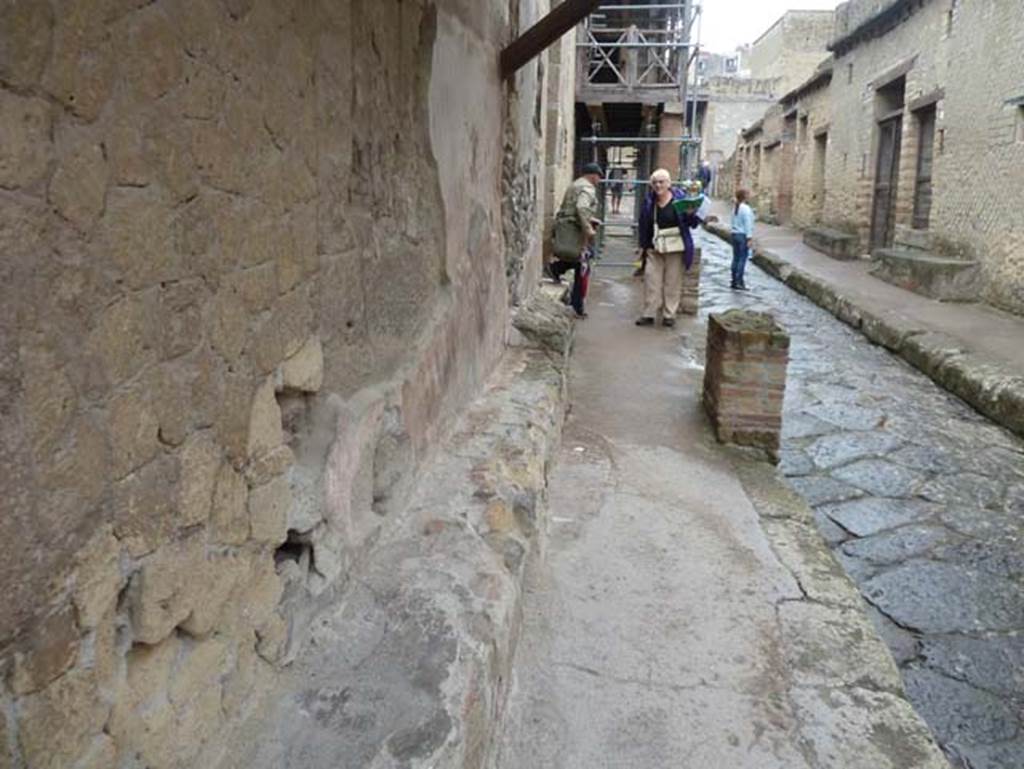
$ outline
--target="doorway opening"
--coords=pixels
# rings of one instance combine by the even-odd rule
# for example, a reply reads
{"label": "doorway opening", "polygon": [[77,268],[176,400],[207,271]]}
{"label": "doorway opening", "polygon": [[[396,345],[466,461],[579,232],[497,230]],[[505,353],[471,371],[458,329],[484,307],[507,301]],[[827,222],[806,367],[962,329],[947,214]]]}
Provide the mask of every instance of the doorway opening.
{"label": "doorway opening", "polygon": [[893,242],[895,226],[895,211],[900,154],[905,88],[905,78],[900,77],[878,89],[875,96],[875,110],[877,126],[877,150],[873,194],[870,246],[872,250],[889,247]]}

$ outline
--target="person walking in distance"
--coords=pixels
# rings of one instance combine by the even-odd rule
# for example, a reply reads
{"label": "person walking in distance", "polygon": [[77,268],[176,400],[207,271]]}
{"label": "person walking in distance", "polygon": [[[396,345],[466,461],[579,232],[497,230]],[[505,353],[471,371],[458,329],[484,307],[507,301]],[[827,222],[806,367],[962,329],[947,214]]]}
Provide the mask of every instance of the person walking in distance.
{"label": "person walking in distance", "polygon": [[650,177],[651,190],[642,207],[638,227],[638,239],[642,257],[646,257],[644,276],[645,293],[643,314],[635,323],[639,326],[654,325],[658,312],[662,314],[662,324],[667,327],[674,326],[676,313],[680,299],[683,270],[692,268],[694,257],[694,246],[690,229],[699,225],[702,219],[692,212],[684,212],[673,202],[685,198],[683,190],[671,186],[671,176],[666,169],[658,169]]}
{"label": "person walking in distance", "polygon": [[697,178],[701,182],[703,195],[710,197],[712,180],[712,173],[709,161],[704,160],[698,170]]}
{"label": "person walking in distance", "polygon": [[609,188],[611,193],[612,213],[616,214],[620,213],[621,203],[623,195],[623,186],[624,186],[622,169],[618,168],[612,168],[609,173]]}
{"label": "person walking in distance", "polygon": [[563,274],[569,271],[574,273],[570,302],[577,318],[586,318],[584,306],[593,241],[596,235],[596,225],[601,222],[596,218],[597,208],[597,185],[603,177],[603,169],[597,163],[587,163],[582,170],[582,174],[567,189],[555,218],[553,237],[553,250],[555,258],[549,266],[551,277],[559,283]]}
{"label": "person walking in distance", "polygon": [[748,191],[741,188],[736,191],[731,227],[731,238],[733,250],[733,256],[731,270],[731,288],[737,290],[747,290],[744,279],[745,266],[748,259],[750,246],[753,235],[754,221],[754,212],[747,202],[749,195]]}

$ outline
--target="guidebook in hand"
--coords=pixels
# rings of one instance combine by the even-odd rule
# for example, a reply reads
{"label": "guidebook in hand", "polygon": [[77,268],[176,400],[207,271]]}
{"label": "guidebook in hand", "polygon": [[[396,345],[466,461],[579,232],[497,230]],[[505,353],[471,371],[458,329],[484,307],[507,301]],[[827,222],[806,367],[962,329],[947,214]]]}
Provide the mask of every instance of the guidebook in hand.
{"label": "guidebook in hand", "polygon": [[679,186],[683,193],[683,197],[673,201],[673,205],[679,213],[683,214],[688,213],[697,213],[700,217],[702,209],[707,205],[706,197],[703,194],[700,181],[690,180],[686,180]]}

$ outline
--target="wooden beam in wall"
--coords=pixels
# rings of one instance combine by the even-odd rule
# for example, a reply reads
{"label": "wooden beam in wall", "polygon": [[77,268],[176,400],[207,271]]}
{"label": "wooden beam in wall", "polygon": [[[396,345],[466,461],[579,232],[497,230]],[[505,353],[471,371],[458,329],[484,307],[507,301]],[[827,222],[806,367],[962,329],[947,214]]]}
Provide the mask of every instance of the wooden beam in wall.
{"label": "wooden beam in wall", "polygon": [[565,0],[533,26],[501,51],[500,58],[500,70],[503,78],[507,79],[577,24],[597,7],[601,0]]}

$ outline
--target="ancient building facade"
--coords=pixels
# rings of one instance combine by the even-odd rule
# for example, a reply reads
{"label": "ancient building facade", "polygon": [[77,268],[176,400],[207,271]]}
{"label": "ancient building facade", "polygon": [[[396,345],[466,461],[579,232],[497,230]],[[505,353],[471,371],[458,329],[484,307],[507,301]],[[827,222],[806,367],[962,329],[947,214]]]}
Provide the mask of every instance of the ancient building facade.
{"label": "ancient building facade", "polygon": [[831,115],[829,107],[829,87],[833,74],[832,60],[828,59],[820,65],[816,73],[800,87],[786,96],[782,101],[784,120],[789,120],[789,130],[783,132],[792,138],[793,145],[792,160],[793,164],[790,221],[798,227],[809,227],[821,224],[825,217],[826,167]]}
{"label": "ancient building facade", "polygon": [[[706,75],[701,81],[702,97],[706,102],[701,112],[701,150],[703,157],[710,162],[715,173],[714,191],[717,196],[730,195],[734,185],[735,163],[729,162],[741,130],[750,126],[781,96],[805,81],[828,56],[826,46],[832,33],[833,16],[831,11],[787,11],[751,45],[742,47],[730,56],[704,55]],[[721,69],[723,60],[734,63],[737,73],[717,76],[713,73]]]}
{"label": "ancient building facade", "polygon": [[785,13],[751,45],[747,60],[751,77],[758,79],[779,79],[779,95],[787,92],[803,82],[828,54],[826,46],[831,38],[833,30],[833,12],[826,10],[790,10]]}
{"label": "ancient building facade", "polygon": [[106,769],[117,766],[217,766],[224,735],[255,706],[272,674],[304,641],[311,608],[341,596],[354,569],[373,557],[376,532],[395,522],[416,469],[462,403],[475,394],[505,349],[511,305],[526,298],[540,269],[544,192],[565,183],[570,131],[554,106],[566,88],[549,86],[542,56],[503,84],[497,66],[499,49],[547,10],[547,0],[319,2],[157,0],[152,2],[18,0],[0,7],[0,361],[0,455],[5,472],[0,530],[0,767]]}
{"label": "ancient building facade", "polygon": [[777,98],[779,83],[777,78],[759,79],[740,77],[712,77],[707,80],[707,102],[702,126],[701,145],[703,155],[717,172],[718,179],[714,186],[717,195],[725,194],[728,185],[722,167],[735,148],[739,131],[755,122]]}
{"label": "ancient building facade", "polygon": [[820,222],[824,211],[825,191],[825,164],[829,125],[828,85],[832,75],[832,64],[829,58],[820,65],[814,76],[767,109],[761,117],[741,132],[739,149],[722,175],[730,184],[723,183],[722,191],[731,195],[738,185],[747,189],[761,221],[794,223],[800,226],[811,226]]}
{"label": "ancient building facade", "polygon": [[[781,101],[775,112],[796,115],[798,128],[806,116],[811,144],[798,143],[792,190],[793,207],[783,220],[803,226],[819,223],[855,234],[861,254],[892,246],[977,262],[981,274],[976,297],[1017,313],[1024,312],[1024,217],[1008,192],[1024,184],[1024,16],[1013,0],[966,4],[957,0],[892,0],[884,3],[854,0],[838,7],[831,49],[834,57],[827,83],[821,71]],[[767,162],[764,136],[770,132],[771,114],[743,134],[731,169],[735,181],[753,186],[759,201],[778,199],[780,193],[763,187],[779,176],[762,170]],[[815,198],[822,152],[824,156],[824,201]],[[982,49],[1003,63],[992,67]]]}

